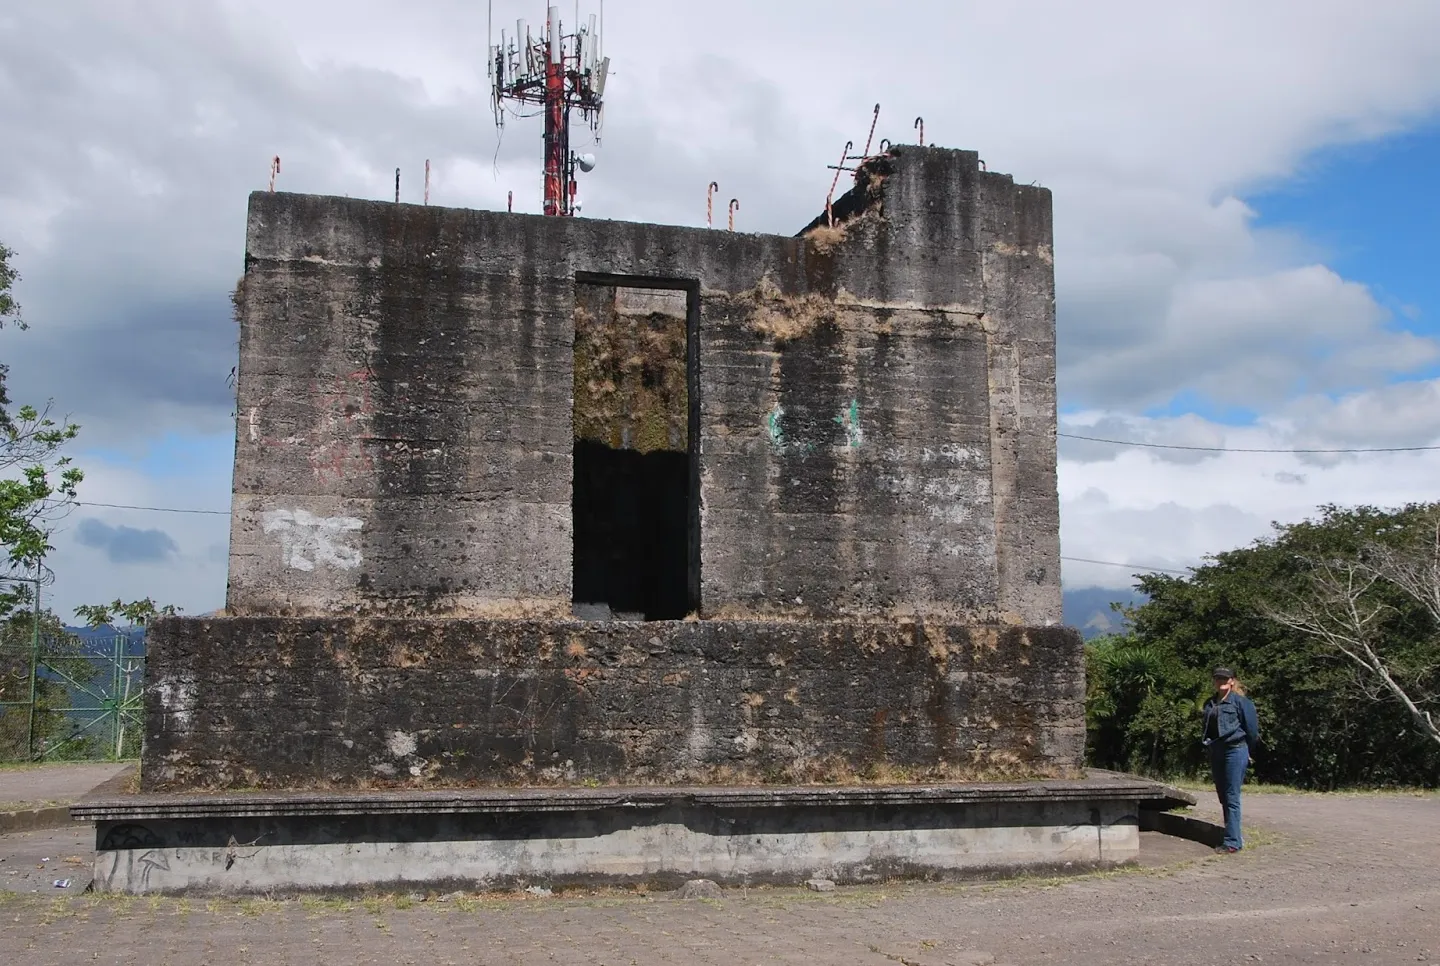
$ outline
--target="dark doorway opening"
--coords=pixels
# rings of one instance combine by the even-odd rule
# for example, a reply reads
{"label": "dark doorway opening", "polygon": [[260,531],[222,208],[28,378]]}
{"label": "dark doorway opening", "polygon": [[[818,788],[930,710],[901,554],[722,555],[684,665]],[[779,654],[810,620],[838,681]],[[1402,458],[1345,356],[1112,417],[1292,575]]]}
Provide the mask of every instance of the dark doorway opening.
{"label": "dark doorway opening", "polygon": [[699,573],[696,360],[694,342],[698,293],[692,282],[584,276],[576,284],[574,361],[572,529],[573,535],[573,597],[576,615],[588,619],[674,620],[698,609]]}

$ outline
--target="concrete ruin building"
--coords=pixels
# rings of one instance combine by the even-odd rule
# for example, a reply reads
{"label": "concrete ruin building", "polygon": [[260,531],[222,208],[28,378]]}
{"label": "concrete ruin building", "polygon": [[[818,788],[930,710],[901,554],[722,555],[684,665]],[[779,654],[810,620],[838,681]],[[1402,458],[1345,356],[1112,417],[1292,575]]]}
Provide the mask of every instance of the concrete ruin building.
{"label": "concrete ruin building", "polygon": [[264,192],[251,196],[242,288],[234,496],[226,616],[163,620],[152,630],[143,783],[150,791],[242,787],[767,783],[1074,773],[1083,756],[1083,661],[1079,634],[1060,625],[1051,193],[981,169],[976,153],[900,145],[861,166],[855,188],[795,238]]}

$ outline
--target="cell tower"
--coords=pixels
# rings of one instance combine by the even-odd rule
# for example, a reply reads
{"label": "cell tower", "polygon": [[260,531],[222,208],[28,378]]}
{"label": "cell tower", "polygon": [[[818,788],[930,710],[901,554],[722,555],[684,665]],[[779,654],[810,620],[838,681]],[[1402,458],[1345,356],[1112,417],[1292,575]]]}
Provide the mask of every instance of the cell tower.
{"label": "cell tower", "polygon": [[603,96],[610,60],[602,55],[603,21],[590,14],[587,25],[579,23],[579,7],[577,2],[575,32],[565,34],[557,5],[549,7],[544,35],[535,39],[523,19],[517,21],[513,38],[502,29],[498,45],[491,41],[489,70],[496,126],[503,129],[507,101],[541,107],[545,118],[544,215],[570,216],[577,212],[575,170],[590,171],[596,162],[592,155],[570,152],[570,115],[575,109],[597,135],[603,118]]}

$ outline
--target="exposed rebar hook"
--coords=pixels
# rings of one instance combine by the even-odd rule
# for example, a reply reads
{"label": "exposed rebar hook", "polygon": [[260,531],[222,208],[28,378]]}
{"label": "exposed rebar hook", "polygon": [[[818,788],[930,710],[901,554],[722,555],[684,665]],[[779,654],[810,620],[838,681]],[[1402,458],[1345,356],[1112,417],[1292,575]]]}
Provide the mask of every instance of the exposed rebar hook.
{"label": "exposed rebar hook", "polygon": [[892,143],[887,139],[882,138],[879,144],[878,149],[881,155],[888,153],[892,146]]}
{"label": "exposed rebar hook", "polygon": [[981,171],[984,172],[988,171],[985,161],[982,159],[977,159]]}
{"label": "exposed rebar hook", "polygon": [[400,198],[400,183],[401,169],[397,167],[395,174],[395,202],[399,204]]}
{"label": "exposed rebar hook", "polygon": [[869,151],[873,138],[874,131],[876,126],[881,108],[880,104],[876,102],[872,118],[872,123],[862,155],[862,157],[869,157]]}
{"label": "exposed rebar hook", "polygon": [[920,146],[924,146],[924,126],[923,117],[917,117],[914,126],[918,131],[918,142]]}
{"label": "exposed rebar hook", "polygon": [[713,228],[713,197],[719,186],[717,182],[712,181],[707,188],[707,228]]}
{"label": "exposed rebar hook", "polygon": [[840,173],[844,168],[845,161],[853,148],[853,141],[847,141],[843,150],[841,158],[836,168],[836,172],[826,200],[826,209],[828,222],[831,227],[834,223],[832,206],[834,190],[838,184]]}
{"label": "exposed rebar hook", "polygon": [[276,178],[281,169],[281,160],[278,155],[273,158],[271,165],[269,187],[269,191],[273,193],[275,189],[275,184]]}
{"label": "exposed rebar hook", "polygon": [[423,203],[428,206],[430,191],[431,164],[429,159],[425,160],[425,171]]}
{"label": "exposed rebar hook", "polygon": [[513,190],[507,192],[507,211],[513,213]]}
{"label": "exposed rebar hook", "polygon": [[739,208],[739,204],[738,199],[732,198],[729,203],[729,217],[728,230],[734,232],[734,217],[735,213]]}

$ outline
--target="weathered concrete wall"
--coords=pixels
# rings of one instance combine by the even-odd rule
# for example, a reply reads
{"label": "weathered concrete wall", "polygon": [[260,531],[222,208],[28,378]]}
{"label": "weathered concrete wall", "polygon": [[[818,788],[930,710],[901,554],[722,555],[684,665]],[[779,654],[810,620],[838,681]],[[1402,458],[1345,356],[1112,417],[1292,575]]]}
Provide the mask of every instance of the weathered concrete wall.
{"label": "weathered concrete wall", "polygon": [[861,185],[837,205],[842,225],[791,238],[277,194],[252,195],[243,299],[229,610],[237,614],[561,615],[571,608],[572,399],[577,285],[662,280],[697,293],[694,474],[700,500],[697,589],[700,617],[921,615],[948,621],[1043,625],[1060,620],[1055,444],[1053,275],[1049,192],[979,171],[974,153],[901,146],[865,172]]}
{"label": "weathered concrete wall", "polygon": [[1133,800],[1032,800],[998,804],[916,803],[902,806],[788,805],[740,808],[681,801],[647,809],[625,804],[594,810],[455,814],[417,809],[408,814],[162,819],[98,823],[94,877],[95,891],[137,894],[180,893],[275,893],[423,888],[429,890],[641,884],[668,889],[701,876],[728,885],[795,884],[817,875],[843,884],[880,882],[896,878],[954,879],[1023,871],[1076,872],[1134,862],[1139,853],[1138,813]]}
{"label": "weathered concrete wall", "polygon": [[418,784],[730,783],[873,779],[911,780],[1068,773],[1080,767],[1083,750],[1083,663],[1079,633],[1067,628],[963,627],[933,623],[734,621],[613,622],[357,618],[171,618],[155,622],[147,640],[152,681],[147,691],[143,778],[145,788],[295,787],[395,782]]}

